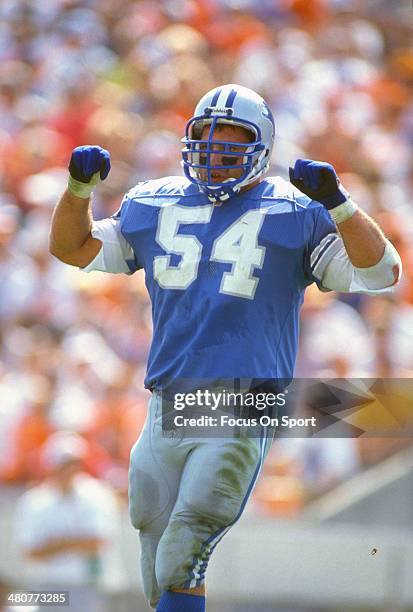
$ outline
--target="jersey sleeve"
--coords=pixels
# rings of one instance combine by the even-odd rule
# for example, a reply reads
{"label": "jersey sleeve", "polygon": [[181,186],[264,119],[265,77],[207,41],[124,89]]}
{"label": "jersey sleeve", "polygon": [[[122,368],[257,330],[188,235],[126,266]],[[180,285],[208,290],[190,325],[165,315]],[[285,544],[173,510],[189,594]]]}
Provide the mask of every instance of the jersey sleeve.
{"label": "jersey sleeve", "polygon": [[330,290],[323,286],[321,282],[324,272],[328,264],[335,255],[339,252],[342,242],[335,225],[327,211],[324,207],[319,207],[314,213],[314,218],[313,225],[304,259],[304,267],[306,277],[310,284],[315,281],[319,288],[324,291]]}
{"label": "jersey sleeve", "polygon": [[332,290],[342,292],[359,293],[369,295],[378,295],[391,293],[400,280],[402,265],[400,257],[392,245],[387,240],[384,254],[382,258],[376,265],[365,268],[356,268],[351,262],[348,256],[343,242],[340,237],[340,249],[333,255],[327,263],[320,278],[324,290]]}
{"label": "jersey sleeve", "polygon": [[132,248],[122,234],[121,229],[121,216],[123,208],[123,202],[121,208],[112,217],[93,222],[91,232],[93,237],[102,241],[102,247],[94,260],[81,270],[85,272],[100,271],[111,273],[119,273],[132,274],[142,267],[139,264]]}
{"label": "jersey sleeve", "polygon": [[320,290],[367,294],[372,295],[383,294],[392,292],[399,281],[401,274],[402,265],[399,254],[387,240],[385,252],[381,261],[369,268],[358,268],[353,265],[349,258],[343,241],[327,211],[323,208],[319,212],[314,226],[312,238],[306,259],[306,274],[310,282],[316,282]]}

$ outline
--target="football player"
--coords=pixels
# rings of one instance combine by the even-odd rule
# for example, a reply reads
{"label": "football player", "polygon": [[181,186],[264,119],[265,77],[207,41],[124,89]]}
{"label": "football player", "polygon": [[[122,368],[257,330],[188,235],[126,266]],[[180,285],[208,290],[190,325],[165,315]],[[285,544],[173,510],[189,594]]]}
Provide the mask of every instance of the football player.
{"label": "football player", "polygon": [[152,393],[145,427],[130,456],[130,517],[140,535],[144,589],[150,605],[160,611],[205,611],[205,573],[212,550],[240,516],[256,481],[271,442],[267,428],[260,437],[204,438],[162,436],[162,394],[178,389],[177,381],[246,379],[271,381],[292,379],[298,341],[299,315],[305,288],[315,281],[321,290],[375,294],[388,291],[398,282],[401,271],[401,258],[376,225],[352,200],[329,163],[299,159],[290,170],[290,183],[278,177],[264,178],[269,167],[276,129],[270,108],[256,92],[232,83],[209,91],[200,101],[186,127],[182,157],[184,176],[160,178],[136,184],[124,197],[119,210],[111,218],[93,222],[89,199],[97,184],[109,175],[110,153],[96,145],[75,148],[70,161],[68,187],[53,213],[49,250],[62,261],[89,271],[132,274],[143,268],[153,311],[153,336],[145,383]]}

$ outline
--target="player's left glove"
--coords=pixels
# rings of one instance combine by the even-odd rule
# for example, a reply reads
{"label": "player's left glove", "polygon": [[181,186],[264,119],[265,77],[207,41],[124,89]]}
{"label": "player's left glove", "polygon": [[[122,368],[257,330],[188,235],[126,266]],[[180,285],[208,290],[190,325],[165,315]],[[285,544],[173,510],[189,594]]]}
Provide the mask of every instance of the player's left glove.
{"label": "player's left glove", "polygon": [[294,168],[289,167],[290,182],[302,192],[312,199],[316,200],[325,206],[329,211],[333,219],[338,223],[348,219],[352,216],[357,209],[356,205],[350,200],[350,195],[341,184],[334,168],[330,163],[304,159],[298,159],[295,163]]}
{"label": "player's left glove", "polygon": [[348,199],[349,195],[343,187],[340,182],[333,166],[329,163],[303,159],[298,159],[295,163],[294,168],[289,168],[290,179],[291,183],[301,191],[312,199],[321,202],[329,211],[343,203]]}

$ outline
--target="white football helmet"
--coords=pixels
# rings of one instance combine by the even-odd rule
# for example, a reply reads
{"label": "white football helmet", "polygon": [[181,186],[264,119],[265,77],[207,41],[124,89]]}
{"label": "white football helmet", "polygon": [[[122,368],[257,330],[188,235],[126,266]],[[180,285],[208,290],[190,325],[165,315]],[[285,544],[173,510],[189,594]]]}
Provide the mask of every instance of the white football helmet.
{"label": "white football helmet", "polygon": [[[256,180],[268,170],[275,136],[275,126],[272,112],[262,97],[252,90],[236,84],[228,84],[214,89],[205,94],[196,106],[194,115],[187,123],[185,136],[181,141],[186,145],[182,152],[184,172],[188,179],[199,186],[212,202],[222,202],[237,194],[244,187]],[[246,144],[213,139],[216,124],[225,124],[242,127],[250,132],[252,141]],[[212,173],[215,169],[242,168],[242,175],[238,178],[229,178],[222,182],[212,181]],[[219,144],[225,157],[226,165],[215,166],[211,165],[211,156],[215,151],[212,147]],[[207,140],[200,140],[205,125],[211,125]],[[232,161],[230,156],[234,156],[234,164],[228,163]],[[235,153],[233,146],[238,147]],[[243,161],[238,161],[241,156]]]}

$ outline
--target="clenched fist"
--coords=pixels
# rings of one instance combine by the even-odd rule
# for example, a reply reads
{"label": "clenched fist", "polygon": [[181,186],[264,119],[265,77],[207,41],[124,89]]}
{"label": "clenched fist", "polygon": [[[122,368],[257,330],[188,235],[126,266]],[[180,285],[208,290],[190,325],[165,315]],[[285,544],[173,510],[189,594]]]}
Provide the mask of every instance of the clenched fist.
{"label": "clenched fist", "polygon": [[329,163],[305,159],[298,159],[295,163],[294,168],[289,168],[290,182],[302,192],[312,199],[321,203],[330,211],[346,201],[349,197],[348,193],[343,187],[340,182],[333,166]]}
{"label": "clenched fist", "polygon": [[88,145],[75,148],[72,153],[69,165],[69,169],[70,175],[68,183],[68,189],[74,195],[81,198],[89,198],[96,185],[108,176],[110,169],[110,155],[108,151],[96,145]]}

